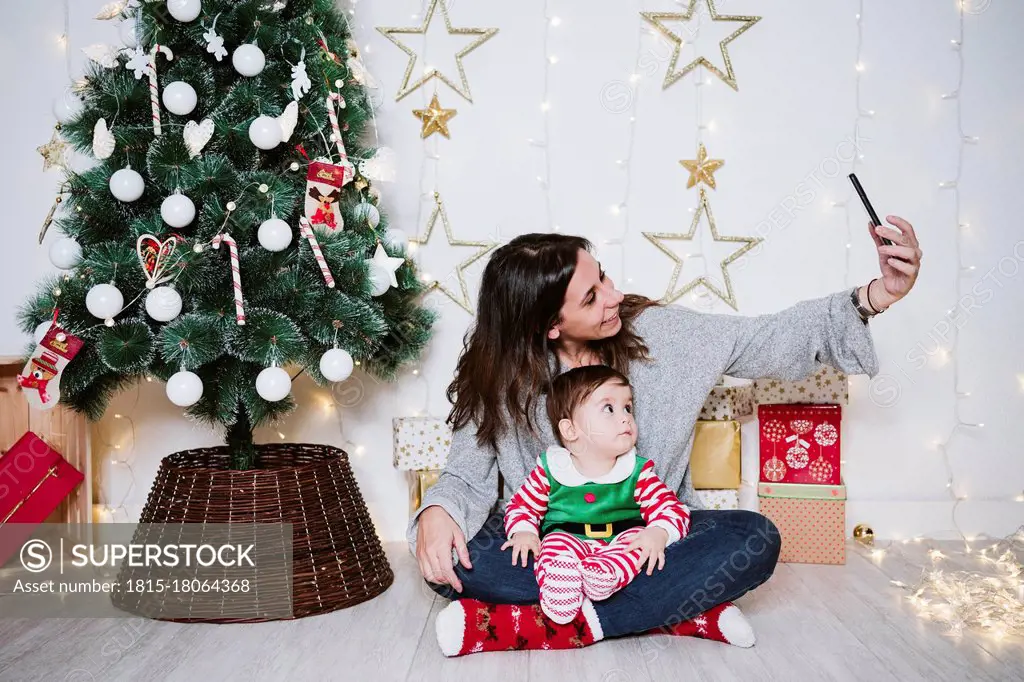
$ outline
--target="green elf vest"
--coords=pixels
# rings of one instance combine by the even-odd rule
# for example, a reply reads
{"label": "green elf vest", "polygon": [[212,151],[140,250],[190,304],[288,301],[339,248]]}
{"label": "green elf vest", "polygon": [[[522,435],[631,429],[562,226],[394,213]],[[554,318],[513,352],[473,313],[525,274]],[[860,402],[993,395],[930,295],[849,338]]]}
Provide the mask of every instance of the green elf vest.
{"label": "green elf vest", "polygon": [[[548,506],[541,525],[541,535],[545,534],[552,525],[564,522],[603,524],[630,519],[643,519],[640,508],[634,497],[638,478],[647,459],[635,454],[635,449],[619,457],[611,472],[600,478],[604,479],[625,477],[616,482],[595,482],[580,474],[573,464],[568,451],[560,447],[551,447],[541,455],[541,460],[549,482]],[[574,534],[582,539],[586,535]],[[560,474],[564,482],[557,480]]]}

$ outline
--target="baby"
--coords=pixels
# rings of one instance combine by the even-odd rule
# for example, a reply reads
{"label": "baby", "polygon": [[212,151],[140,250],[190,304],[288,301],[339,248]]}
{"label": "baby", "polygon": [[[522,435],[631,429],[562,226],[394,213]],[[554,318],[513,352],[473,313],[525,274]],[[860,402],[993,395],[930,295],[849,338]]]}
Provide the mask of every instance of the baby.
{"label": "baby", "polygon": [[649,575],[665,566],[664,547],[683,538],[689,530],[690,512],[656,475],[652,461],[636,455],[637,426],[633,417],[632,391],[627,378],[608,366],[594,365],[571,370],[555,378],[546,405],[555,432],[564,447],[552,446],[538,458],[536,466],[510,501],[503,519],[508,540],[501,549],[512,547],[512,564],[521,556],[526,567],[529,551],[535,554],[534,572],[539,585],[541,609],[553,622],[569,623],[581,609],[585,597],[593,601],[604,600],[636,578],[647,560]]}

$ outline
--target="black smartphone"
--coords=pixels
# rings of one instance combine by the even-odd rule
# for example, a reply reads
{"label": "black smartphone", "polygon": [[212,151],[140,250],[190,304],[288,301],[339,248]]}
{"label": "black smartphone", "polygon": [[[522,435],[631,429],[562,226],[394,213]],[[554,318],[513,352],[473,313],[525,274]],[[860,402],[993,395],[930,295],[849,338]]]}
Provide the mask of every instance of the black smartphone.
{"label": "black smartphone", "polygon": [[[873,225],[878,226],[883,225],[870,202],[860,182],[855,174],[851,173],[849,177],[865,208]],[[886,245],[893,245],[892,241],[882,236],[881,241]]]}

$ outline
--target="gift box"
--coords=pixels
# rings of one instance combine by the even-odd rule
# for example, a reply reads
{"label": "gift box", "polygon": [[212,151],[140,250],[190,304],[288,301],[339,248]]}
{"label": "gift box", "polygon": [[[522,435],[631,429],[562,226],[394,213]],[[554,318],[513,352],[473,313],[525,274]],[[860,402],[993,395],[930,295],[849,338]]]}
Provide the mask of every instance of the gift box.
{"label": "gift box", "polygon": [[724,421],[700,420],[696,422],[690,460],[690,467],[694,488],[719,490],[724,489],[739,489],[741,482],[741,450],[740,423],[734,420]]}
{"label": "gift box", "polygon": [[739,509],[739,495],[738,490],[721,489],[715,490],[703,490],[696,490],[697,497],[701,504],[703,509],[714,510],[728,510]]}
{"label": "gift box", "polygon": [[783,405],[758,405],[760,476],[762,482],[831,485],[838,485],[841,481],[840,442],[841,405],[807,405],[803,404]]}
{"label": "gift box", "polygon": [[760,483],[758,487],[759,512],[770,519],[780,531],[782,543],[779,560],[783,562],[825,564],[845,564],[846,552],[846,490],[845,485],[812,485]]}
{"label": "gift box", "polygon": [[700,412],[699,419],[704,420],[725,421],[739,419],[753,415],[753,384],[739,386],[717,386],[713,387]]}
{"label": "gift box", "polygon": [[413,471],[443,468],[451,443],[452,432],[445,419],[433,417],[399,417],[393,419],[394,457],[394,466],[400,470]]}
{"label": "gift box", "polygon": [[[24,434],[11,448],[0,457],[0,526],[7,526],[0,547],[0,567],[16,552],[31,534],[32,525],[42,523],[83,480],[84,476],[33,432],[29,431]],[[12,527],[21,529],[12,532]]]}
{"label": "gift box", "polygon": [[406,472],[409,481],[410,491],[410,515],[416,511],[421,506],[426,493],[437,481],[441,473],[441,469],[424,469],[426,470],[410,471]]}
{"label": "gift box", "polygon": [[848,378],[844,373],[830,366],[819,363],[817,370],[807,377],[799,381],[787,381],[769,378],[760,378],[753,382],[753,396],[756,404],[792,404],[796,403],[817,404],[829,404],[848,405]]}

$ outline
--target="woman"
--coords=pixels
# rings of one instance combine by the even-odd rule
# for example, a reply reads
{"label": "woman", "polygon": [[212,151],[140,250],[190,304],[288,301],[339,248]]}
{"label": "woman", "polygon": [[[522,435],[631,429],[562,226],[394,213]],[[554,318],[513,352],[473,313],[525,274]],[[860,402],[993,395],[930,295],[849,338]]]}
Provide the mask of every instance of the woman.
{"label": "woman", "polygon": [[[898,216],[886,217],[891,226],[869,227],[877,249],[882,276],[865,285],[794,305],[777,313],[755,316],[705,314],[620,293],[591,254],[586,239],[556,234],[530,234],[519,237],[494,252],[483,273],[475,328],[468,335],[449,393],[454,431],[448,463],[409,524],[408,539],[424,577],[435,591],[448,598],[463,597],[440,613],[436,628],[447,655],[497,648],[552,648],[584,645],[605,637],[644,632],[661,625],[684,622],[765,582],[775,569],[780,543],[777,528],[763,516],[745,510],[702,511],[693,489],[689,469],[689,441],[702,404],[721,376],[797,380],[809,375],[819,361],[851,374],[877,375],[878,363],[866,320],[907,295],[917,279],[922,253],[912,226]],[[657,473],[692,511],[690,534],[667,549],[663,569],[644,574],[608,600],[588,605],[579,622],[527,631],[519,605],[538,602],[538,589],[532,566],[513,566],[503,546],[502,509],[492,510],[498,496],[499,470],[506,483],[503,499],[519,488],[544,448],[557,442],[545,417],[545,389],[553,377],[568,368],[601,362],[629,376],[635,392],[634,410],[639,429],[638,452],[655,462]]]}

